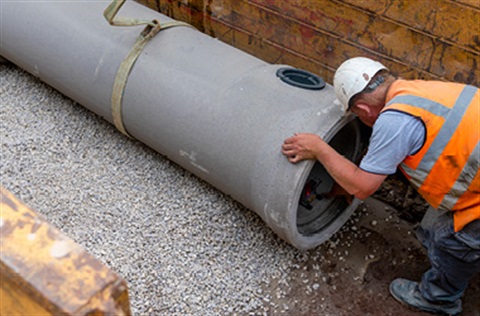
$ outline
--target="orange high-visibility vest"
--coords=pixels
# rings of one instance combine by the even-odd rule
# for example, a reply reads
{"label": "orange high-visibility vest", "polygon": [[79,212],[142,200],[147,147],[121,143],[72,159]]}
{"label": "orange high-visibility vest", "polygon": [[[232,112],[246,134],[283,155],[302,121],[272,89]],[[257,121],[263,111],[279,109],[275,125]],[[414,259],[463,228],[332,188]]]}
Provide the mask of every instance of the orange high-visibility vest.
{"label": "orange high-visibility vest", "polygon": [[439,210],[449,210],[454,211],[454,229],[457,233],[466,225],[480,217],[480,93],[478,88],[472,86],[455,83],[416,80],[412,81],[398,80],[391,85],[387,94],[386,105],[382,111],[394,110],[407,113],[421,119],[426,128],[426,139],[421,149],[416,153],[405,158],[399,167],[411,183],[428,203]]}

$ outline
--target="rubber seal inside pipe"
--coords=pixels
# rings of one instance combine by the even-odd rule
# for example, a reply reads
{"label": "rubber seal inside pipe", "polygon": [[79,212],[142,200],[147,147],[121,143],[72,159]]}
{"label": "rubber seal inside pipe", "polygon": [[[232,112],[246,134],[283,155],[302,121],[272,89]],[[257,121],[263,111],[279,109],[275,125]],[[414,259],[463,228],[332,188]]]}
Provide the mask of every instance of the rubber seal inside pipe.
{"label": "rubber seal inside pipe", "polygon": [[324,88],[325,84],[324,80],[320,77],[314,74],[304,70],[293,68],[286,67],[277,69],[276,75],[284,82],[292,86],[305,89],[314,90],[320,90]]}
{"label": "rubber seal inside pipe", "polygon": [[[330,192],[334,184],[334,180],[320,163],[316,162],[309,175],[304,185],[301,195],[298,207],[297,220],[297,228],[299,233],[306,236],[318,234],[322,234],[328,230],[338,230],[345,223],[338,220],[349,204],[343,197],[331,198],[327,198],[324,196]],[[359,122],[355,120],[350,122],[334,135],[329,144],[345,157],[354,162],[361,151],[361,135]]]}

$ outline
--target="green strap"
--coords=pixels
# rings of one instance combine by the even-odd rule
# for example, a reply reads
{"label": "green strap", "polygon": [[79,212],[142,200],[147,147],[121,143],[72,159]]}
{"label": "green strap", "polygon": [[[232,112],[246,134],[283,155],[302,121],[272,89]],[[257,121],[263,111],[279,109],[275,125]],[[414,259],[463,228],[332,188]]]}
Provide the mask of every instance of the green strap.
{"label": "green strap", "polygon": [[123,123],[122,112],[122,101],[125,88],[131,70],[137,59],[150,39],[154,37],[160,30],[176,26],[184,26],[193,27],[187,23],[176,21],[161,24],[158,20],[142,20],[134,18],[116,17],[116,15],[125,2],[127,0],[113,0],[111,4],[104,10],[104,16],[110,25],[115,26],[129,26],[146,25],[146,26],[137,39],[130,52],[120,65],[116,75],[111,97],[112,107],[112,115],[114,124],[117,129],[127,136],[132,137],[128,133]]}
{"label": "green strap", "polygon": [[125,2],[127,0],[113,0],[111,4],[104,10],[104,16],[107,20],[110,25],[117,26],[130,26],[143,25],[147,24],[153,27],[154,25],[154,21],[144,20],[140,20],[136,18],[115,17],[116,15]]}

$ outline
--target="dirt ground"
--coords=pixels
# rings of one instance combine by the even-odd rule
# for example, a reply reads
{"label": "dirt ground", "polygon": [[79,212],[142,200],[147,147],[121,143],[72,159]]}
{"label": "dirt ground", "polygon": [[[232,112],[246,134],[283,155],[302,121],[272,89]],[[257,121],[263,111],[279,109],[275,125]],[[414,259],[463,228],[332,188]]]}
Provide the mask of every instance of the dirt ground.
{"label": "dirt ground", "polygon": [[[421,276],[430,266],[426,252],[416,239],[414,230],[427,206],[420,196],[405,183],[401,176],[392,176],[372,198],[367,199],[358,209],[350,221],[328,242],[308,253],[308,260],[299,257],[288,286],[281,282],[274,282],[266,291],[272,293],[272,301],[269,306],[279,306],[269,310],[269,314],[276,315],[430,315],[403,306],[390,296],[388,288],[391,281],[398,277],[419,280]],[[471,281],[463,299],[463,315],[474,316],[480,315],[480,274]],[[276,299],[275,293],[281,293],[276,297],[285,296],[280,299]]]}

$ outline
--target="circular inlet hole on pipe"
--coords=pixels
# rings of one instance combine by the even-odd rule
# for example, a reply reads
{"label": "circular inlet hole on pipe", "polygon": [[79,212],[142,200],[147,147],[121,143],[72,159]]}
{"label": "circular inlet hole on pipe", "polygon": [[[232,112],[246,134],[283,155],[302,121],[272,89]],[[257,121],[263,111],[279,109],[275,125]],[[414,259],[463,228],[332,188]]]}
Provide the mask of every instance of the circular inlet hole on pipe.
{"label": "circular inlet hole on pipe", "polygon": [[[297,215],[297,229],[300,234],[308,236],[308,235],[321,234],[324,229],[339,229],[345,222],[341,220],[336,224],[336,220],[341,217],[342,213],[349,205],[345,197],[326,198],[325,195],[331,191],[335,182],[326,170],[320,163],[316,162],[306,180],[299,201]],[[328,143],[345,157],[352,161],[356,160],[361,151],[362,143],[360,125],[357,119],[346,124]]]}
{"label": "circular inlet hole on pipe", "polygon": [[325,84],[324,80],[320,77],[314,74],[304,70],[293,68],[288,67],[284,67],[278,69],[276,73],[277,77],[278,77],[284,82],[292,86],[293,86],[305,89],[314,90],[320,90],[324,88]]}

